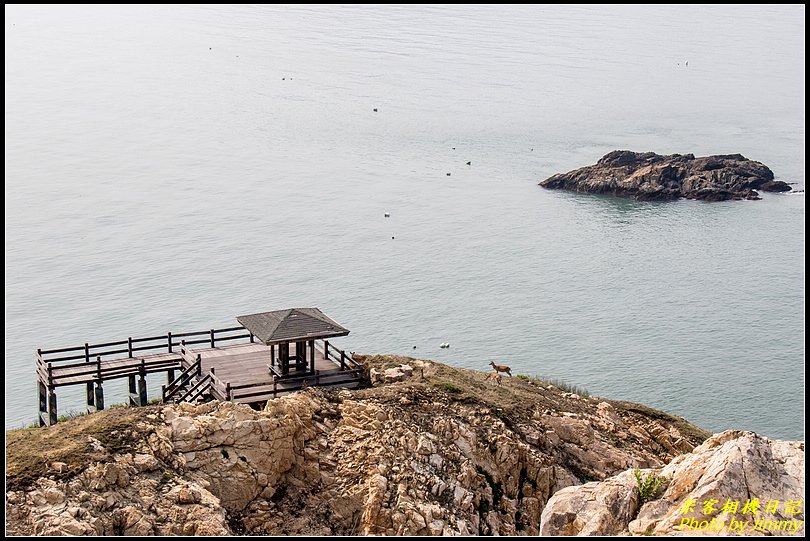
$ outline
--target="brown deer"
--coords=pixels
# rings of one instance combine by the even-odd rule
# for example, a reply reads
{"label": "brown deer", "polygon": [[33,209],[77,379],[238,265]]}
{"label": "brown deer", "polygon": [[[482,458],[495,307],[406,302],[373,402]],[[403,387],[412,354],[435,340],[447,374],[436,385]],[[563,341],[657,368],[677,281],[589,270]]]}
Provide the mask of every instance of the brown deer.
{"label": "brown deer", "polygon": [[501,385],[501,381],[502,377],[498,372],[494,372],[492,373],[488,373],[484,376],[488,379],[491,379],[495,381],[498,385]]}
{"label": "brown deer", "polygon": [[356,361],[360,363],[365,363],[366,361],[370,356],[371,355],[367,355],[359,354],[354,351],[350,352],[350,356]]}
{"label": "brown deer", "polygon": [[61,473],[67,468],[67,463],[55,461],[50,463],[46,461],[44,463],[47,468],[48,472]]}
{"label": "brown deer", "polygon": [[512,378],[511,369],[509,366],[501,365],[496,365],[492,360],[489,364],[491,365],[496,372],[496,373],[501,372],[507,373]]}

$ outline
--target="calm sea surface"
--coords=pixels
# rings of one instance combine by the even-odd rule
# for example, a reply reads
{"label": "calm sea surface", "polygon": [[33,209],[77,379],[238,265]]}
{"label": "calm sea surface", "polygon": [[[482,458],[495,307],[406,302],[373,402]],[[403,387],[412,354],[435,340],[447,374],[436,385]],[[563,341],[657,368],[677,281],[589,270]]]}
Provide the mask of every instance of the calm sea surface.
{"label": "calm sea surface", "polygon": [[[238,314],[295,306],[317,306],[353,331],[339,346],[362,352],[411,354],[483,371],[492,359],[523,373],[561,379],[608,398],[635,400],[682,416],[710,430],[746,428],[777,438],[804,438],[805,195],[765,195],[757,202],[655,204],[546,191],[536,183],[555,173],[590,164],[612,149],[699,154],[738,152],[771,166],[777,177],[805,188],[805,7],[84,7],[5,7],[5,420],[7,429],[36,419],[34,350],[233,324]],[[60,410],[80,409],[82,389],[59,391]],[[122,401],[120,386],[108,386],[107,402]]]}

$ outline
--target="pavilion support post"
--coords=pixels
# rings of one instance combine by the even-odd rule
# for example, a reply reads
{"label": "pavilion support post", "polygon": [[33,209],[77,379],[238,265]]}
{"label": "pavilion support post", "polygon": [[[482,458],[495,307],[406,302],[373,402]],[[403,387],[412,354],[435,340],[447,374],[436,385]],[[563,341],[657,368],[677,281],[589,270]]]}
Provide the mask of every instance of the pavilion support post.
{"label": "pavilion support post", "polygon": [[96,410],[95,403],[95,386],[93,382],[88,382],[86,385],[86,393],[87,411],[92,412]]}
{"label": "pavilion support post", "polygon": [[57,424],[58,419],[57,398],[54,387],[50,387],[48,395],[48,404],[49,408],[48,423],[49,426]]}
{"label": "pavilion support post", "polygon": [[40,380],[38,383],[39,415],[39,426],[43,426],[47,425],[48,413],[48,405],[47,388],[45,384]]}
{"label": "pavilion support post", "polygon": [[175,378],[175,374],[174,369],[169,369],[167,372],[167,384],[171,384],[172,380],[173,382]]}
{"label": "pavilion support post", "polygon": [[271,345],[271,366],[275,366],[275,345]]}
{"label": "pavilion support post", "polygon": [[95,387],[95,406],[97,411],[104,410],[105,406],[104,399],[104,394],[102,385],[102,381],[98,381]]}
{"label": "pavilion support post", "polygon": [[279,361],[281,365],[281,369],[282,375],[288,375],[290,367],[289,342],[284,343],[279,345]]}
{"label": "pavilion support post", "polygon": [[309,356],[310,372],[314,372],[315,368],[315,342],[314,340],[310,340],[308,345],[309,347]]}

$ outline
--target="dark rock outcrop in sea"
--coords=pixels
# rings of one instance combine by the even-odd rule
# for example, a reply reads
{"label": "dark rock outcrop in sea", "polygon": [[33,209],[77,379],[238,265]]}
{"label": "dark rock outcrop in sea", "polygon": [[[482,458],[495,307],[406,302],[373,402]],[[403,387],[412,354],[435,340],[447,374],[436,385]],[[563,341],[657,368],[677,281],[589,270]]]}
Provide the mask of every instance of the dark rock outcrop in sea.
{"label": "dark rock outcrop in sea", "polygon": [[662,201],[683,198],[716,201],[748,199],[760,199],[757,190],[773,192],[786,192],[792,189],[787,183],[775,180],[773,172],[762,163],[748,159],[739,154],[696,157],[692,154],[659,155],[652,152],[640,153],[616,150],[607,154],[594,165],[555,175],[540,183],[545,188],[597,194],[607,194],[649,201]]}

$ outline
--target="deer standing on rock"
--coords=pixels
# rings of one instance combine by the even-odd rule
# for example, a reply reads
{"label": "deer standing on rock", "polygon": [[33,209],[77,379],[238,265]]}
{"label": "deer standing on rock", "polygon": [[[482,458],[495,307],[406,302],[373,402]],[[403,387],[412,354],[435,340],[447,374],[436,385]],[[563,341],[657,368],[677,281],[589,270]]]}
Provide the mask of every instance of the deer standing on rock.
{"label": "deer standing on rock", "polygon": [[485,377],[488,379],[492,379],[493,380],[500,386],[502,377],[498,372],[494,372],[492,373],[487,373]]}
{"label": "deer standing on rock", "polygon": [[512,378],[511,369],[509,366],[501,365],[497,365],[493,362],[492,361],[488,364],[490,364],[496,372],[497,373],[502,372],[507,373]]}

